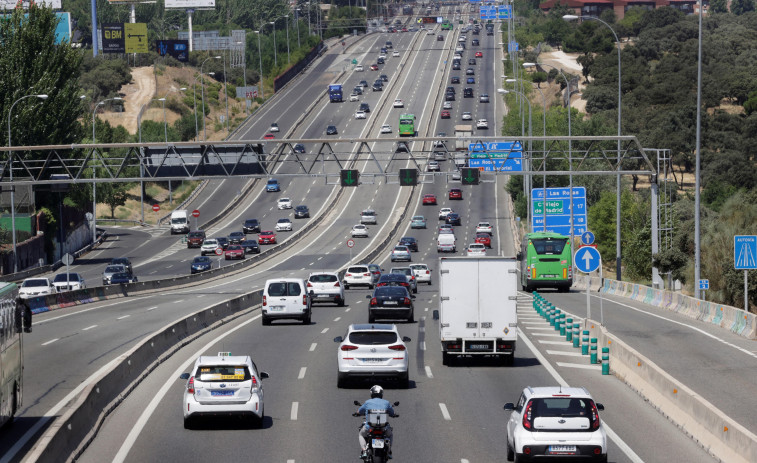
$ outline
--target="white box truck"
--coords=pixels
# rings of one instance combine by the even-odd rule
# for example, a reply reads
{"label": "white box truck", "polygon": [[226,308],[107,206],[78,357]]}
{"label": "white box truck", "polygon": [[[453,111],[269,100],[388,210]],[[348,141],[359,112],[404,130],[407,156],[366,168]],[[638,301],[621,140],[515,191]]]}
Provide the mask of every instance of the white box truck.
{"label": "white box truck", "polygon": [[174,210],[171,214],[171,234],[178,233],[188,233],[190,230],[187,210]]}
{"label": "white box truck", "polygon": [[518,283],[518,262],[516,258],[508,257],[441,257],[439,262],[440,300],[438,314],[434,312],[434,317],[439,319],[441,346],[444,365],[448,365],[454,357],[462,357],[487,356],[499,358],[506,365],[512,365],[516,348],[517,330],[517,315],[516,311]]}
{"label": "white box truck", "polygon": [[455,137],[457,138],[455,142],[455,147],[456,151],[468,151],[469,143],[473,143],[472,138],[473,129],[472,125],[468,124],[464,124],[460,125],[455,125],[454,129],[455,131]]}

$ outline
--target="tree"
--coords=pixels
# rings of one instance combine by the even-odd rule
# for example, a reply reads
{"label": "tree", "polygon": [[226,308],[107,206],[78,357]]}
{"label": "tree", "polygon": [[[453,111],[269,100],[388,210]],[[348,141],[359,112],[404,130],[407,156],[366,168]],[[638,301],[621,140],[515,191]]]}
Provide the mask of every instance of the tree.
{"label": "tree", "polygon": [[98,201],[106,204],[110,207],[111,213],[111,218],[115,218],[115,209],[119,206],[125,205],[128,197],[127,191],[130,187],[130,185],[126,183],[99,183],[97,189],[97,195]]}
{"label": "tree", "polygon": [[537,87],[541,89],[540,84],[547,81],[547,73],[545,72],[539,71],[541,72],[534,72],[531,76],[533,83],[537,83]]}
{"label": "tree", "polygon": [[731,5],[731,11],[734,15],[739,16],[749,12],[755,11],[755,7],[754,0],[732,0]]}
{"label": "tree", "polygon": [[728,9],[727,0],[710,0],[710,12],[714,14],[718,14],[728,13]]}

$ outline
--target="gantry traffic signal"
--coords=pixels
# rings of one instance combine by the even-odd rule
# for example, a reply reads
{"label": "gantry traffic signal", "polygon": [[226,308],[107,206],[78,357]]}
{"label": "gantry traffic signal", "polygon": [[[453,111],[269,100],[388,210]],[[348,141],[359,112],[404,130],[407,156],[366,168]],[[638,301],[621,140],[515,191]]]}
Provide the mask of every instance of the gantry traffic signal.
{"label": "gantry traffic signal", "polygon": [[358,170],[347,169],[340,170],[341,187],[350,187],[358,185],[359,174]]}
{"label": "gantry traffic signal", "polygon": [[462,168],[461,173],[461,180],[463,185],[479,185],[479,170],[476,168]]}
{"label": "gantry traffic signal", "polygon": [[400,169],[399,173],[400,185],[403,186],[413,186],[417,184],[417,176],[418,172],[417,169]]}

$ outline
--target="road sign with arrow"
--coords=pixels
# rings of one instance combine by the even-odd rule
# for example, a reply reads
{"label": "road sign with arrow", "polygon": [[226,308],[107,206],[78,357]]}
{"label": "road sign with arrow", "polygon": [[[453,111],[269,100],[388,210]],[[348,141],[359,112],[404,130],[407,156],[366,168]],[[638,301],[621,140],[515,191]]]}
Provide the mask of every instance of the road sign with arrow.
{"label": "road sign with arrow", "polygon": [[341,186],[346,187],[353,187],[358,185],[359,174],[358,170],[348,169],[344,169],[340,171]]}
{"label": "road sign with arrow", "polygon": [[400,169],[399,173],[400,185],[403,186],[413,186],[417,184],[417,176],[418,172],[417,169]]}
{"label": "road sign with arrow", "polygon": [[574,260],[575,265],[578,270],[584,273],[590,273],[596,271],[599,267],[601,263],[601,257],[597,249],[587,246],[582,247],[575,253]]}
{"label": "road sign with arrow", "polygon": [[479,185],[479,169],[473,168],[462,168],[461,173],[461,181],[463,185]]}

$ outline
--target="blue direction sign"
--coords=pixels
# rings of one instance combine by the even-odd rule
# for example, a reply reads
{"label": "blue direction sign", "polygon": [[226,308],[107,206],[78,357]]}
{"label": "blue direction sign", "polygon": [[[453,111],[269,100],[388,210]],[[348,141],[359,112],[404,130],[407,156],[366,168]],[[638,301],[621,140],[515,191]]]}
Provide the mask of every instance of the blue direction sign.
{"label": "blue direction sign", "polygon": [[498,19],[510,19],[512,15],[511,14],[511,5],[499,5],[497,11],[498,15]]}
{"label": "blue direction sign", "polygon": [[489,142],[485,143],[479,142],[477,143],[470,143],[468,147],[470,154],[469,167],[476,168],[482,168],[486,171],[513,172],[518,172],[522,171],[522,145],[518,142]]}
{"label": "blue direction sign", "polygon": [[593,244],[595,239],[595,235],[591,232],[589,231],[585,231],[581,236],[581,240],[583,245],[589,245]]}
{"label": "blue direction sign", "polygon": [[734,261],[736,270],[744,270],[757,269],[757,235],[736,235],[734,238]]}
{"label": "blue direction sign", "polygon": [[486,6],[482,5],[480,8],[480,19],[485,20],[492,19],[496,19],[497,15],[497,10],[496,6]]}
{"label": "blue direction sign", "polygon": [[[570,188],[546,188],[546,226],[545,228],[544,197],[544,189],[532,189],[532,209],[531,214],[533,231],[547,231],[570,236]],[[573,235],[581,235],[588,231],[587,224],[586,191],[584,187],[573,187]]]}
{"label": "blue direction sign", "polygon": [[698,289],[701,290],[709,290],[709,280],[707,279],[700,279],[698,282]]}
{"label": "blue direction sign", "polygon": [[519,45],[517,42],[513,41],[511,41],[508,46],[508,52],[512,53],[515,52],[519,51]]}
{"label": "blue direction sign", "polygon": [[596,271],[599,267],[601,263],[601,257],[597,249],[588,246],[579,248],[574,257],[574,264],[578,270],[584,273],[590,273]]}

